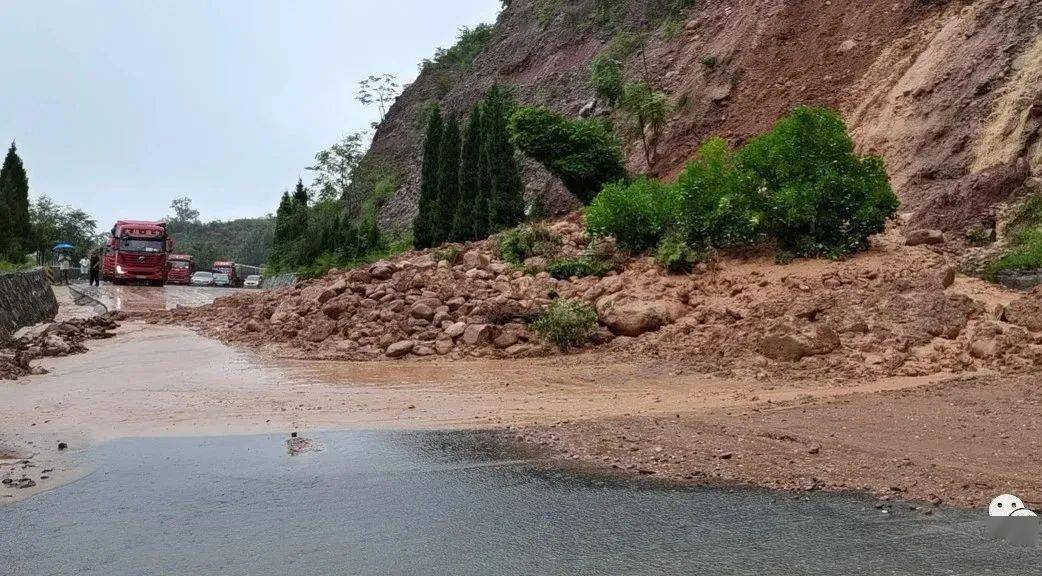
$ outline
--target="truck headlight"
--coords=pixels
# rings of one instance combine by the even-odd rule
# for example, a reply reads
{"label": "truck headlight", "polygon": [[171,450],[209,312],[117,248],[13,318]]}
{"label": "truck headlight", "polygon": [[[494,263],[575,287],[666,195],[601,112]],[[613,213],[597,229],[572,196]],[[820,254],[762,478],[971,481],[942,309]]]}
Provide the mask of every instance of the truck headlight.
{"label": "truck headlight", "polygon": [[124,270],[121,265],[117,265],[115,269],[117,274],[121,274],[120,275],[124,274]]}

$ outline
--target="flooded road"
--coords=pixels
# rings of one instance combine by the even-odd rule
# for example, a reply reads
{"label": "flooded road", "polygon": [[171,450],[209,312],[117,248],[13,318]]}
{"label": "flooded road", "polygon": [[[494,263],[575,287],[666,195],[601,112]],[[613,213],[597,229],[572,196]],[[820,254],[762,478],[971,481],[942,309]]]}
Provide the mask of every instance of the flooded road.
{"label": "flooded road", "polygon": [[543,575],[698,574],[1023,574],[1042,560],[1041,553],[983,539],[983,513],[945,510],[926,517],[897,504],[888,515],[861,499],[813,494],[806,498],[758,490],[706,488],[680,488],[542,469],[536,461],[503,451],[478,433],[339,432],[313,435],[318,451],[291,456],[284,435],[119,440],[95,448],[96,471],[76,482],[0,510],[0,573],[21,575],[242,574],[404,575],[537,574]]}
{"label": "flooded road", "polygon": [[179,306],[186,307],[194,307],[211,303],[215,298],[232,294],[244,290],[232,288],[182,285],[168,285],[161,287],[130,285],[118,286],[104,282],[101,286],[94,287],[78,284],[72,287],[75,291],[98,301],[111,311],[139,312],[153,310],[173,309]]}

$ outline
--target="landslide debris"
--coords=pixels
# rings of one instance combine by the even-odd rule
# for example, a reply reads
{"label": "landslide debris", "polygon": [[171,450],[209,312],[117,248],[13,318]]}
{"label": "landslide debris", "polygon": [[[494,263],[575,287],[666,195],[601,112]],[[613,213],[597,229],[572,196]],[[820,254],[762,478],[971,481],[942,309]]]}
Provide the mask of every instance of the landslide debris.
{"label": "landslide debris", "polygon": [[116,313],[82,319],[71,319],[67,321],[44,324],[31,328],[23,335],[0,346],[0,379],[14,380],[29,374],[47,374],[46,368],[31,365],[32,361],[42,357],[64,356],[87,352],[84,342],[88,340],[109,338],[114,335],[111,331],[118,327]]}
{"label": "landslide debris", "polygon": [[[594,305],[601,325],[584,350],[593,361],[602,353],[620,361],[664,360],[707,373],[736,377],[844,380],[894,375],[913,376],[989,369],[1007,372],[1031,371],[1042,365],[1042,322],[1035,322],[1036,308],[1025,303],[1037,293],[1006,309],[963,289],[941,252],[943,246],[907,246],[896,230],[877,240],[872,250],[842,261],[804,260],[781,266],[763,254],[723,254],[686,275],[668,275],[651,258],[618,256],[616,270],[603,277],[556,279],[545,272],[528,271],[496,258],[493,239],[465,245],[457,263],[434,259],[434,251],[413,252],[363,268],[331,271],[324,277],[267,293],[236,293],[204,307],[145,312],[136,316],[149,322],[190,326],[227,342],[266,348],[283,357],[349,360],[541,356],[561,353],[539,339],[529,323],[554,299],[577,299]],[[590,242],[577,215],[549,226],[562,239],[562,254],[580,254]]]}

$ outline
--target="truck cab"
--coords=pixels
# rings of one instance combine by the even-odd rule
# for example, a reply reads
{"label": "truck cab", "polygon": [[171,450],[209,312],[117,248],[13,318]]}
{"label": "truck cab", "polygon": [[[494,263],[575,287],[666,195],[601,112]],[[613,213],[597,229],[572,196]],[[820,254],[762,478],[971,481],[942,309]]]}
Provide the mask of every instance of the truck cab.
{"label": "truck cab", "polygon": [[196,265],[192,256],[184,254],[172,254],[168,256],[167,265],[167,283],[172,284],[181,284],[186,285],[190,284],[191,278],[196,271]]}
{"label": "truck cab", "polygon": [[112,230],[113,269],[111,278],[114,283],[121,284],[131,281],[160,285],[165,284],[167,275],[167,257],[173,246],[173,240],[168,236],[166,224],[162,222],[121,220],[116,222]]}

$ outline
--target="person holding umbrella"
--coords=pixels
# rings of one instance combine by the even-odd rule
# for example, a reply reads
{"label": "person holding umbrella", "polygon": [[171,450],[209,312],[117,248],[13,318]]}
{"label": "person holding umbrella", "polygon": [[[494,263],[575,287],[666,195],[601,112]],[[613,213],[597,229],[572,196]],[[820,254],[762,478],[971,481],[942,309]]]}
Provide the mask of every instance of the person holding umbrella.
{"label": "person holding umbrella", "polygon": [[58,265],[60,273],[60,282],[66,285],[69,285],[69,276],[68,271],[71,264],[69,256],[63,252],[75,248],[71,245],[66,243],[59,243],[54,246],[53,251],[61,253],[58,258]]}

